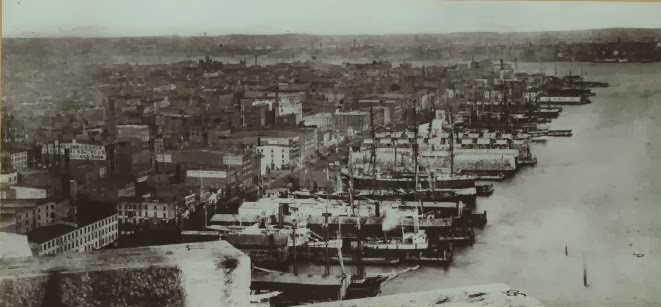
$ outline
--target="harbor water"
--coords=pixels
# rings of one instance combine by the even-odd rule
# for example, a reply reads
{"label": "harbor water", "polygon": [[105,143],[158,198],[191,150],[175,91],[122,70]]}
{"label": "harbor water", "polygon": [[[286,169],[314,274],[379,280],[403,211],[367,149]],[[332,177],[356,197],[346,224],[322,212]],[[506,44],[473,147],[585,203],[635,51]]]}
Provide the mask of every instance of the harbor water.
{"label": "harbor water", "polygon": [[[488,210],[488,225],[479,235],[474,245],[456,252],[453,264],[448,267],[425,267],[403,274],[385,284],[382,289],[384,295],[440,288],[450,288],[478,284],[505,283],[539,299],[547,306],[658,306],[661,299],[661,162],[661,64],[518,63],[517,71],[537,72],[541,70],[548,74],[583,74],[586,80],[610,82],[610,87],[594,89],[597,95],[591,98],[592,104],[580,106],[564,106],[560,117],[549,124],[551,129],[573,129],[573,137],[550,137],[546,144],[533,144],[533,150],[539,162],[536,167],[523,169],[514,177],[498,184],[492,197],[478,199],[478,211]],[[367,273],[389,272],[400,268],[367,267]],[[323,268],[311,266],[300,268],[299,272],[322,273]],[[583,274],[584,265],[589,286],[584,287]],[[340,272],[335,265],[332,272]]]}

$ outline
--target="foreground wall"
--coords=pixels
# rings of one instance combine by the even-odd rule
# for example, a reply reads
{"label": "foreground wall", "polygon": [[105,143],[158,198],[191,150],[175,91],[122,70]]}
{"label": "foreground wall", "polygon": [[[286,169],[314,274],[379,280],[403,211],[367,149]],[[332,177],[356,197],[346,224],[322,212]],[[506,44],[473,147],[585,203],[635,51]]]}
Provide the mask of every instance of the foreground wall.
{"label": "foreground wall", "polygon": [[233,306],[240,307],[249,305],[250,269],[250,259],[225,241],[209,242],[99,251],[80,253],[72,253],[50,256],[7,259],[0,261],[0,306],[171,306]]}
{"label": "foreground wall", "polygon": [[342,301],[305,305],[305,307],[419,307],[424,306],[431,307],[435,306],[442,307],[542,307],[540,302],[522,292],[515,290],[504,284],[489,284],[462,288],[442,289],[421,292],[382,296],[377,297]]}

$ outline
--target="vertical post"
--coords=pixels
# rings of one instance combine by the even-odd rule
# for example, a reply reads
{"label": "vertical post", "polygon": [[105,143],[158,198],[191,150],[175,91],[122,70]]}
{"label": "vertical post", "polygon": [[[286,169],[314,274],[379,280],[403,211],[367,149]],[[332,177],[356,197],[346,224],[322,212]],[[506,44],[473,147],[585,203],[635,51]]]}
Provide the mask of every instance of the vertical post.
{"label": "vertical post", "polygon": [[358,278],[363,278],[365,275],[364,268],[362,262],[363,251],[362,244],[362,239],[363,241],[362,234],[361,223],[361,218],[359,215],[357,218],[357,231],[358,245],[357,260]]}
{"label": "vertical post", "polygon": [[328,221],[329,213],[328,215],[328,210],[326,207],[326,212],[324,215],[324,230],[325,250],[325,276],[329,276],[330,274],[329,261],[328,246],[329,228]]}
{"label": "vertical post", "polygon": [[296,275],[298,275],[297,267],[296,262],[297,247],[296,244],[296,232],[297,224],[295,220],[293,220],[292,234],[293,242],[293,273]]}

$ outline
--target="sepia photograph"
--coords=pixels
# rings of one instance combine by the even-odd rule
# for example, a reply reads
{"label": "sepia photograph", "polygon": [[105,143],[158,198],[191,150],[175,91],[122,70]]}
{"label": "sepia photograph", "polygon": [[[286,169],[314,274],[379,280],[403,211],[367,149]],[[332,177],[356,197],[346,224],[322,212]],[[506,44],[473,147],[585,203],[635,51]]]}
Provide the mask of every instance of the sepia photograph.
{"label": "sepia photograph", "polygon": [[0,307],[174,306],[187,307],[622,307],[661,307],[661,1],[339,0],[113,0],[2,0],[0,106]]}

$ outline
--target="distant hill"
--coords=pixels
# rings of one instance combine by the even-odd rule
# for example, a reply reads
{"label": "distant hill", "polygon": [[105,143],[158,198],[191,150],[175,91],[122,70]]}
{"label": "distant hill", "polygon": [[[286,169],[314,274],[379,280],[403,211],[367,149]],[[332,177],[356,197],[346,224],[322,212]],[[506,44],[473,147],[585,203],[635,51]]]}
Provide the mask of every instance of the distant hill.
{"label": "distant hill", "polygon": [[71,32],[82,34],[69,37],[47,38],[3,38],[3,56],[75,56],[80,55],[105,56],[109,55],[186,56],[248,54],[254,52],[268,53],[283,49],[312,49],[330,46],[341,48],[348,48],[354,46],[375,46],[392,50],[422,47],[436,48],[450,45],[489,46],[498,45],[506,46],[519,45],[548,45],[580,43],[643,42],[660,42],[661,38],[659,29],[633,28],[618,28],[564,31],[530,32],[489,32],[433,33],[379,35],[320,35],[304,34],[248,35],[238,34],[215,36],[164,36],[142,37],[77,37],[92,33],[100,33],[103,29],[90,29],[84,28]]}

